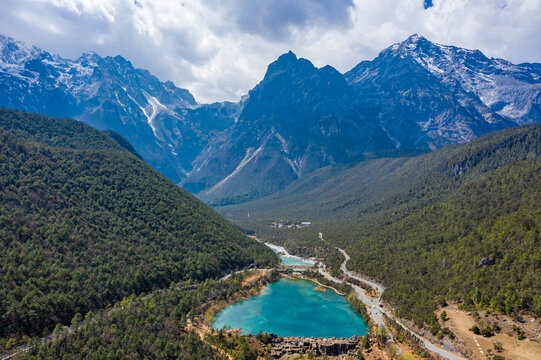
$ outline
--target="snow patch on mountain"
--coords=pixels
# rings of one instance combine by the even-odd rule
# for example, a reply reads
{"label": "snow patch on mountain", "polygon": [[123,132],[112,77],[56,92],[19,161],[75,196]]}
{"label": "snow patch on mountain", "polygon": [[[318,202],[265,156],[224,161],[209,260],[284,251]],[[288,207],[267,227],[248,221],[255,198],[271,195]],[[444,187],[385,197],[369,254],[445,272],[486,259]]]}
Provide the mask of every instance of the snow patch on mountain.
{"label": "snow patch on mountain", "polygon": [[244,157],[241,161],[236,167],[233,172],[228,175],[223,179],[214,185],[213,187],[206,191],[206,195],[211,194],[217,190],[221,187],[228,181],[241,171],[244,167],[258,155],[262,150],[264,148],[265,142],[255,150],[251,147],[247,149]]}
{"label": "snow patch on mountain", "polygon": [[278,132],[274,132],[274,130],[273,129],[273,133],[275,136],[280,142],[281,151],[282,151],[287,154],[288,153],[289,153],[288,147],[288,143],[287,142]]}
{"label": "snow patch on mountain", "polygon": [[154,121],[156,117],[160,112],[165,111],[169,111],[169,109],[165,106],[155,97],[150,95],[145,91],[143,93],[148,102],[148,106],[142,109],[146,117],[147,117],[148,123],[156,137],[161,139],[157,132],[156,127]]}
{"label": "snow patch on mountain", "polygon": [[[402,57],[410,57],[429,72],[443,82],[452,85],[458,82],[465,91],[473,93],[480,98],[483,103],[494,110],[497,114],[514,121],[519,125],[531,122],[527,117],[530,110],[536,102],[541,92],[541,73],[535,71],[527,64],[516,65],[502,59],[489,58],[477,50],[471,50],[433,43],[421,36],[415,34],[402,43],[395,44],[382,52],[391,52]],[[368,76],[362,72],[355,81],[361,81]]]}
{"label": "snow patch on mountain", "polygon": [[300,177],[301,175],[301,171],[299,163],[297,159],[292,160],[284,156],[284,158],[288,163],[292,169],[295,173],[297,177]]}
{"label": "snow patch on mountain", "polygon": [[35,47],[27,48],[24,43],[20,41],[16,41],[10,38],[0,34],[0,62],[7,64],[20,64],[36,57],[43,52]]}
{"label": "snow patch on mountain", "polygon": [[[162,82],[146,70],[134,68],[132,64],[121,56],[109,57],[102,57],[93,52],[85,53],[76,59],[66,59],[34,47],[27,47],[22,42],[0,35],[0,105],[25,111],[45,113],[50,116],[76,118],[100,129],[112,129],[123,135],[152,166],[177,183],[185,176],[186,171],[180,163],[177,156],[179,152],[177,146],[182,146],[185,133],[181,139],[177,138],[180,128],[192,134],[188,148],[193,151],[203,143],[198,137],[202,132],[192,130],[188,119],[184,124],[160,121],[164,115],[179,119],[175,112],[181,109],[185,109],[197,104],[189,91],[177,87],[171,82]],[[197,154],[186,155],[183,151],[182,156],[195,158]],[[166,145],[175,145],[174,149]]]}

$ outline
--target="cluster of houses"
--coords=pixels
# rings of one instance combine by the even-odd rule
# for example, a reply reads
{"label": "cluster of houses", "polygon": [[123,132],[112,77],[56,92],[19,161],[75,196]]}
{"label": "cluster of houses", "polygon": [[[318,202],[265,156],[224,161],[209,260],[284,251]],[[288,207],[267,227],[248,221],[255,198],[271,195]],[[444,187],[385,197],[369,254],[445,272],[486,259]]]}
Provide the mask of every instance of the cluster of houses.
{"label": "cluster of houses", "polygon": [[273,224],[269,226],[280,229],[289,228],[300,228],[307,227],[311,225],[311,222],[305,221],[298,223],[293,222],[289,220],[286,220],[282,219],[271,223]]}

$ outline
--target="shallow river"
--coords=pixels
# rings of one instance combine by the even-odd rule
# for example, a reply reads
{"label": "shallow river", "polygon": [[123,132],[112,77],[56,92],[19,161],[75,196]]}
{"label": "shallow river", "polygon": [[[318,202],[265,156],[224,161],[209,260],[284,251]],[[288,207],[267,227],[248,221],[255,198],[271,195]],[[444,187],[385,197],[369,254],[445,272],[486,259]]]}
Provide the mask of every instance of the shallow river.
{"label": "shallow river", "polygon": [[275,253],[279,254],[281,261],[282,264],[287,266],[288,265],[313,265],[313,263],[309,262],[303,261],[299,259],[285,255],[280,255],[277,249],[273,248],[272,249]]}
{"label": "shallow river", "polygon": [[310,263],[294,258],[289,257],[282,255],[280,255],[281,261],[283,265],[312,265],[312,263]]}
{"label": "shallow river", "polygon": [[286,336],[323,337],[350,337],[354,334],[363,336],[366,332],[366,324],[360,314],[356,313],[343,296],[338,295],[331,289],[325,292],[315,291],[317,284],[306,280],[296,280],[285,278],[268,285],[261,294],[229,306],[215,317],[214,328],[220,329],[227,325],[232,328],[242,328],[243,334],[255,334],[260,331]]}

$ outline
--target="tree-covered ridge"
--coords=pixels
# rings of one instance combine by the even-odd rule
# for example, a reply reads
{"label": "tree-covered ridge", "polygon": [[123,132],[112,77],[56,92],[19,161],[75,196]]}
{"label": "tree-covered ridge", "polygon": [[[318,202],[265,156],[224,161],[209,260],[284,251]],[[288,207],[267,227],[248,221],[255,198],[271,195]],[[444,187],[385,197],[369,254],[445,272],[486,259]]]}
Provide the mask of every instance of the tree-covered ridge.
{"label": "tree-covered ridge", "polygon": [[51,118],[43,115],[30,113],[4,108],[0,108],[0,127],[18,137],[27,141],[55,147],[75,149],[119,151],[126,150],[139,157],[129,142],[116,132],[109,130],[100,131],[82,122],[64,118]]}
{"label": "tree-covered ridge", "polygon": [[[38,335],[50,332],[57,323],[67,324],[75,314],[102,308],[126,296],[168,286],[171,282],[189,279],[201,280],[222,275],[230,270],[247,266],[252,263],[267,264],[275,262],[277,258],[269,248],[250,239],[208,207],[160,175],[145,163],[102,133],[84,129],[68,139],[64,138],[58,143],[75,149],[37,144],[38,131],[24,139],[0,128],[0,259],[0,337],[26,334]],[[3,110],[1,125],[12,120],[33,122],[40,117]],[[49,127],[78,126],[76,121],[47,119],[44,131],[56,132]],[[34,124],[23,124],[16,128],[32,128]],[[83,134],[88,131],[91,135],[87,142]],[[74,136],[78,145],[72,146]],[[42,144],[51,140],[39,139]],[[17,135],[27,137],[20,130]]]}
{"label": "tree-covered ridge", "polygon": [[398,315],[415,320],[420,326],[424,322],[437,325],[434,313],[437,297],[456,300],[464,300],[466,304],[475,304],[499,312],[516,315],[524,311],[541,317],[541,205],[541,161],[526,161],[503,167],[463,187],[454,195],[445,201],[429,206],[382,230],[350,246],[347,250],[352,255],[350,267],[356,270],[382,280],[387,287],[383,296],[396,306]]}
{"label": "tree-covered ridge", "polygon": [[185,359],[196,360],[227,359],[223,348],[209,345],[226,342],[231,345],[227,350],[236,359],[256,359],[257,350],[244,337],[219,334],[214,337],[208,335],[203,341],[194,330],[187,330],[188,323],[197,317],[201,317],[211,304],[226,301],[236,293],[248,292],[251,285],[242,287],[242,274],[223,282],[208,280],[202,283],[183,283],[175,284],[167,289],[155,291],[147,295],[129,296],[118,302],[112,307],[84,317],[76,316],[72,322],[73,332],[65,332],[49,344],[40,346],[29,352],[20,354],[17,359],[78,359],[83,358],[100,360],[105,359]]}
{"label": "tree-covered ridge", "polygon": [[394,222],[426,206],[445,199],[462,185],[476,179],[482,174],[508,164],[541,156],[541,125],[511,128],[485,135],[467,144],[446,147],[433,152],[414,156],[381,157],[373,159],[367,157],[361,161],[338,164],[318,170],[293,184],[281,192],[260,200],[238,205],[218,207],[219,212],[232,219],[247,229],[265,233],[270,232],[268,224],[279,219],[289,219],[298,222],[307,220],[326,229],[325,237],[344,248],[359,237],[365,237],[382,227]]}

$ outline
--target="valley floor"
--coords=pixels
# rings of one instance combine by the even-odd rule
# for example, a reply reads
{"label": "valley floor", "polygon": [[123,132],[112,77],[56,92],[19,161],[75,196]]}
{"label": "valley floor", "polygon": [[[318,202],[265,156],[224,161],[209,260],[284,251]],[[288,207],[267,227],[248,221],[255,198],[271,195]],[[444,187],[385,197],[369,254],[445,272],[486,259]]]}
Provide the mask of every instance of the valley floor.
{"label": "valley floor", "polygon": [[[372,298],[368,297],[363,289],[356,285],[349,283],[348,285],[354,289],[357,296],[366,306],[367,311],[377,327],[386,327],[382,314],[391,315],[388,311],[379,307],[381,294],[384,290],[383,286],[363,277],[358,274],[353,273],[347,270],[346,264],[349,259],[348,254],[342,249],[337,248],[344,256],[344,261],[339,268],[345,276],[352,277],[360,281],[377,290],[378,294],[377,298]],[[446,350],[432,343],[428,340],[418,335],[411,330],[406,328],[411,334],[419,339],[423,346],[432,352],[447,359],[455,360],[456,359],[463,359],[462,357]],[[404,356],[413,358],[413,353],[406,343],[396,342],[390,334],[387,340],[387,345],[391,348],[399,348],[398,353]],[[323,265],[319,262],[317,271],[327,279],[336,283],[344,283],[344,280],[332,276],[328,273]],[[267,246],[276,247],[276,245],[265,243]],[[319,236],[323,241],[323,234],[319,232]]]}

